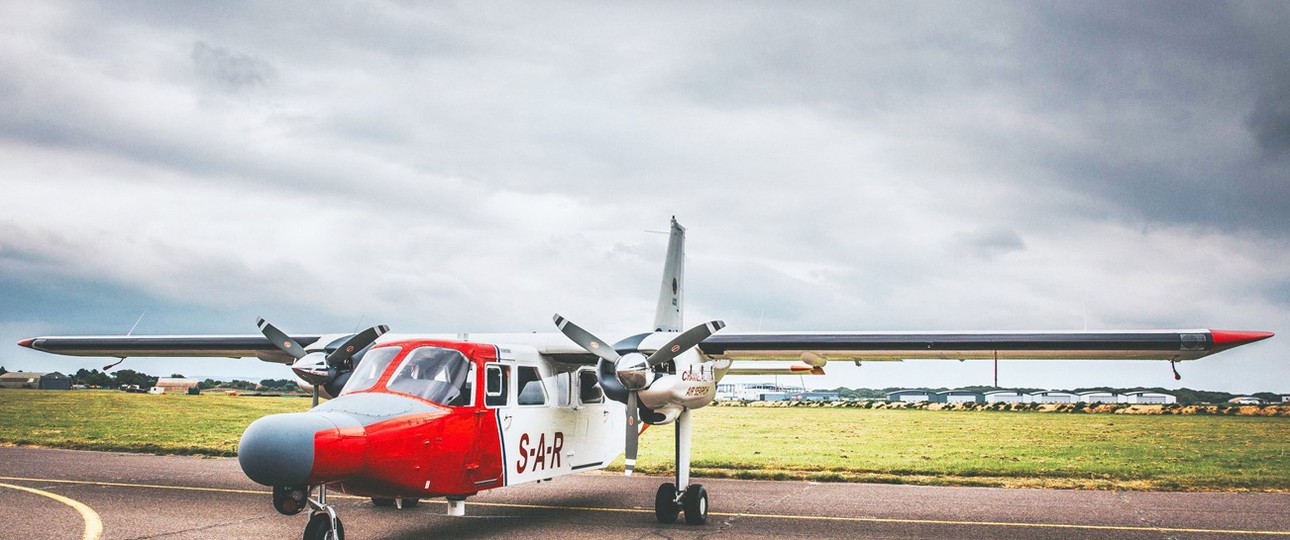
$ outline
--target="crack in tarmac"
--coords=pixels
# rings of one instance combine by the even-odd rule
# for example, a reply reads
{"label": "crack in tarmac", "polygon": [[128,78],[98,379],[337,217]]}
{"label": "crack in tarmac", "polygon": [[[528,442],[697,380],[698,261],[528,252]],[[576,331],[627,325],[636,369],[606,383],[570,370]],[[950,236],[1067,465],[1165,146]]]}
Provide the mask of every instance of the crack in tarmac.
{"label": "crack in tarmac", "polygon": [[717,530],[707,533],[702,534],[698,538],[703,539],[712,536],[719,536],[731,529],[737,521],[748,514],[756,513],[760,509],[767,506],[777,505],[791,498],[803,495],[807,491],[817,484],[813,482],[805,482],[801,489],[790,492],[772,501],[764,499],[760,499],[734,515],[723,520]]}

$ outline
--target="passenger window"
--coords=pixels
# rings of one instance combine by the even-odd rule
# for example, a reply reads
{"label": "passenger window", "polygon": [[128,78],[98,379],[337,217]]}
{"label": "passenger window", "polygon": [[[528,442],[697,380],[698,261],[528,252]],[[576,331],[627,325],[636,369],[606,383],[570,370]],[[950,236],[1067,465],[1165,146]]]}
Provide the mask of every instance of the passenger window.
{"label": "passenger window", "polygon": [[595,372],[590,370],[583,370],[578,372],[579,380],[579,396],[580,402],[585,404],[598,403],[602,403],[604,399],[604,395]]}
{"label": "passenger window", "polygon": [[519,389],[519,393],[517,404],[522,406],[527,405],[546,405],[546,395],[542,380],[537,368],[529,366],[519,366],[517,369],[517,385]]}
{"label": "passenger window", "polygon": [[485,404],[490,407],[499,407],[506,406],[508,402],[509,388],[509,367],[494,364],[486,366],[486,391]]}

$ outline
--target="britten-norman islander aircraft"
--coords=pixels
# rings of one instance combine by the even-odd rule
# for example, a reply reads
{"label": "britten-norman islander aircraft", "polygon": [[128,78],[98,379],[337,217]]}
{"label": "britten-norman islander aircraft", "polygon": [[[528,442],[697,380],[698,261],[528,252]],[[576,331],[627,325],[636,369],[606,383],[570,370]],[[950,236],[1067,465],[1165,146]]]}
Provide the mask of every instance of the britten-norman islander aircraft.
{"label": "britten-norman islander aircraft", "polygon": [[[272,506],[286,516],[311,509],[303,537],[307,540],[344,539],[343,524],[326,496],[330,490],[369,497],[376,506],[411,507],[423,498],[446,497],[449,515],[464,515],[466,498],[483,491],[602,468],[625,452],[625,473],[630,475],[636,462],[638,435],[645,425],[675,425],[675,479],[657,488],[655,516],[661,523],[705,524],[708,512],[708,493],[690,480],[691,411],[713,403],[717,382],[729,374],[822,374],[827,361],[896,361],[907,359],[1064,359],[1193,360],[1269,337],[1273,333],[1200,329],[1143,331],[870,333],[866,332],[718,333],[725,323],[712,320],[685,330],[682,323],[685,230],[673,218],[653,330],[607,342],[557,314],[553,320],[560,333],[422,335],[390,334],[380,325],[355,334],[289,335],[261,318],[259,335],[209,336],[64,336],[24,339],[18,345],[55,354],[114,357],[253,357],[288,365],[314,394],[314,407],[307,412],[270,415],[255,421],[243,432],[238,451],[239,464],[251,480],[272,488]],[[747,364],[775,360],[782,364]]]}

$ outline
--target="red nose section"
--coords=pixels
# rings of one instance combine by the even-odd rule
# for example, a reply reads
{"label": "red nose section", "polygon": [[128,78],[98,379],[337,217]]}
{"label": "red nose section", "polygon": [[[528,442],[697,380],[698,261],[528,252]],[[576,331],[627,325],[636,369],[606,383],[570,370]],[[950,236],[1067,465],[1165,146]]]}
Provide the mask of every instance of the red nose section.
{"label": "red nose section", "polygon": [[1210,330],[1214,345],[1229,348],[1247,344],[1272,337],[1275,333],[1262,331],[1238,331]]}
{"label": "red nose section", "polygon": [[36,338],[28,338],[17,342],[18,345],[27,348],[31,348]]}

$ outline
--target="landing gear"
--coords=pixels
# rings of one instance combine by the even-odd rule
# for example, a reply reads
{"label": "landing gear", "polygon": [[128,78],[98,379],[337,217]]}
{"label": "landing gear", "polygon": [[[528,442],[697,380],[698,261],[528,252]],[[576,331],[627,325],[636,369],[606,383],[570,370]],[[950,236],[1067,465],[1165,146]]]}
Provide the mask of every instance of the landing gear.
{"label": "landing gear", "polygon": [[686,523],[690,525],[702,525],[707,522],[708,510],[708,500],[706,491],[701,484],[691,484],[686,490],[682,499],[682,505],[684,510]]}
{"label": "landing gear", "polygon": [[671,483],[665,483],[659,487],[656,494],[655,505],[656,518],[658,522],[665,524],[670,524],[675,523],[681,510],[680,505],[677,504],[678,492],[675,485]]}
{"label": "landing gear", "polygon": [[700,484],[692,484],[683,492],[679,492],[674,484],[666,483],[660,486],[656,494],[655,505],[656,520],[664,524],[672,524],[676,522],[681,512],[685,513],[685,522],[690,525],[702,525],[706,523],[708,514],[708,501],[706,491]]}
{"label": "landing gear", "polygon": [[655,505],[656,518],[660,523],[671,524],[676,522],[679,514],[684,511],[686,523],[692,525],[702,525],[707,522],[708,512],[708,496],[702,485],[689,483],[691,436],[690,411],[685,409],[676,420],[676,483],[666,483],[660,486],[656,494]]}
{"label": "landing gear", "polygon": [[396,507],[400,509],[406,509],[416,507],[419,503],[419,499],[415,498],[406,498],[402,497],[394,498],[386,498],[372,497],[371,500],[376,507]]}
{"label": "landing gear", "polygon": [[303,540],[344,540],[344,527],[332,506],[327,503],[327,488],[325,484],[318,486],[318,499],[307,499],[309,506],[313,508],[312,512],[303,534]]}
{"label": "landing gear", "polygon": [[303,535],[303,540],[344,540],[344,530],[343,525],[338,518],[327,512],[315,512],[310,518]]}

